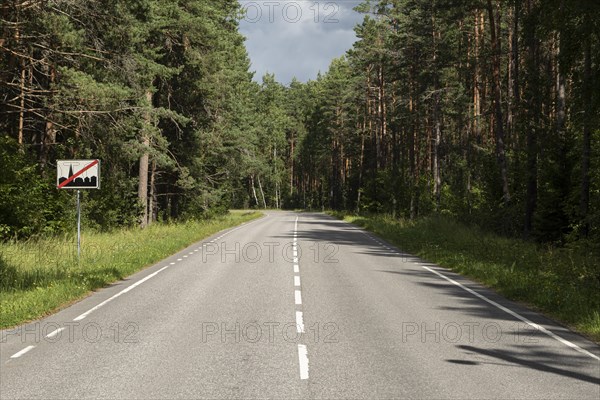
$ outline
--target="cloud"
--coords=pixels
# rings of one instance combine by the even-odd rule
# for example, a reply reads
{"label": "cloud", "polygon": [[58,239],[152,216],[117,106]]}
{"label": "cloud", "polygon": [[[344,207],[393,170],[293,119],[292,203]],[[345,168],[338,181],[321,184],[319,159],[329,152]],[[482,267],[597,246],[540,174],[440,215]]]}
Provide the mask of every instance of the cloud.
{"label": "cloud", "polygon": [[361,1],[347,0],[322,1],[286,0],[239,0],[242,8],[246,10],[246,15],[240,23],[240,31],[247,38],[246,45],[252,64],[252,69],[256,71],[255,80],[260,82],[265,72],[274,73],[277,80],[285,84],[289,83],[294,76],[301,81],[315,79],[319,71],[326,72],[331,60],[344,54],[356,40],[353,27],[362,20],[362,16],[351,9]]}

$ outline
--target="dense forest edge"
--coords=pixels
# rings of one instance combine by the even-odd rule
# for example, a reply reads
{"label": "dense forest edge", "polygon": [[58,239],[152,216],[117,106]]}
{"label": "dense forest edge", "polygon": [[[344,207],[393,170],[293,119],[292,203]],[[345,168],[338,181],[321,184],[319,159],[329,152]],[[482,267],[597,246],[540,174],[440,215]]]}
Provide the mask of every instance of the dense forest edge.
{"label": "dense forest edge", "polygon": [[[347,211],[362,215],[385,214],[396,220],[415,221],[439,215],[467,226],[543,248],[564,250],[597,261],[600,246],[600,3],[586,0],[465,0],[370,0],[356,8],[366,16],[355,29],[358,40],[351,49],[314,80],[283,85],[268,73],[256,84],[240,30],[241,7],[237,1],[163,0],[106,1],[6,0],[0,6],[0,239],[11,242],[57,236],[73,231],[74,192],[56,189],[56,159],[102,159],[101,189],[83,191],[84,229],[105,232],[163,222],[208,219],[231,208],[285,208]],[[556,277],[600,286],[600,264],[588,263],[584,272],[572,264],[561,266],[571,271]]]}

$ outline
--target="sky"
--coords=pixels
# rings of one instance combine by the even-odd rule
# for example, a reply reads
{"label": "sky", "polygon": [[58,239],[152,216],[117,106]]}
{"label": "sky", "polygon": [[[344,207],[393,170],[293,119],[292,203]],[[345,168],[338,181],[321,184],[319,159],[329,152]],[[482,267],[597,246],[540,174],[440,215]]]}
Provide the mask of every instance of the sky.
{"label": "sky", "polygon": [[316,78],[319,71],[325,73],[333,59],[344,55],[357,39],[353,27],[362,21],[363,16],[351,9],[362,2],[360,0],[238,0],[247,15],[240,21],[240,31],[246,38],[246,45],[252,65],[251,70],[255,71],[254,80],[260,83],[265,72],[274,73],[276,80],[284,84],[289,84],[293,77],[303,82]]}

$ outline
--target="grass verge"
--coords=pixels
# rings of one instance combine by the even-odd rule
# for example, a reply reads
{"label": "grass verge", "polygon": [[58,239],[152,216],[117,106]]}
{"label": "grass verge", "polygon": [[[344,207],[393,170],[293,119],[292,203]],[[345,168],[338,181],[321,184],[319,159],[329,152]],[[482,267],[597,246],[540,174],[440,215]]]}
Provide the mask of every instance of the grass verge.
{"label": "grass verge", "polygon": [[261,213],[236,211],[210,220],[171,224],[155,224],[143,230],[135,229],[124,229],[109,233],[82,233],[82,258],[77,262],[76,249],[73,238],[53,238],[27,242],[0,243],[0,329],[11,327],[44,316],[76,300],[86,296],[89,292],[121,279],[157,262],[195,242],[222,230],[259,217]]}
{"label": "grass verge", "polygon": [[383,216],[364,217],[332,213],[337,217],[367,229],[394,244],[405,251],[469,277],[495,290],[507,298],[525,303],[537,310],[543,312],[595,341],[600,343],[600,256],[593,250],[581,244],[570,248],[543,248],[535,244],[516,239],[503,238],[476,228],[466,226],[448,218],[436,217],[421,219],[413,222],[398,220]]}

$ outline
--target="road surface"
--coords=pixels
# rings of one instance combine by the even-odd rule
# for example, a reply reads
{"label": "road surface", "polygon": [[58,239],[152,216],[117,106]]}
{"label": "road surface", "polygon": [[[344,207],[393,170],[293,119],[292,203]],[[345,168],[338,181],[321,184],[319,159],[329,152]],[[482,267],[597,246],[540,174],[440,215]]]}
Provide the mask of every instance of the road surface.
{"label": "road surface", "polygon": [[538,314],[505,299],[460,276],[406,254],[373,235],[351,225],[317,213],[269,212],[265,217],[208,238],[45,319],[3,333],[0,342],[0,398],[311,398],[600,399],[600,347]]}

